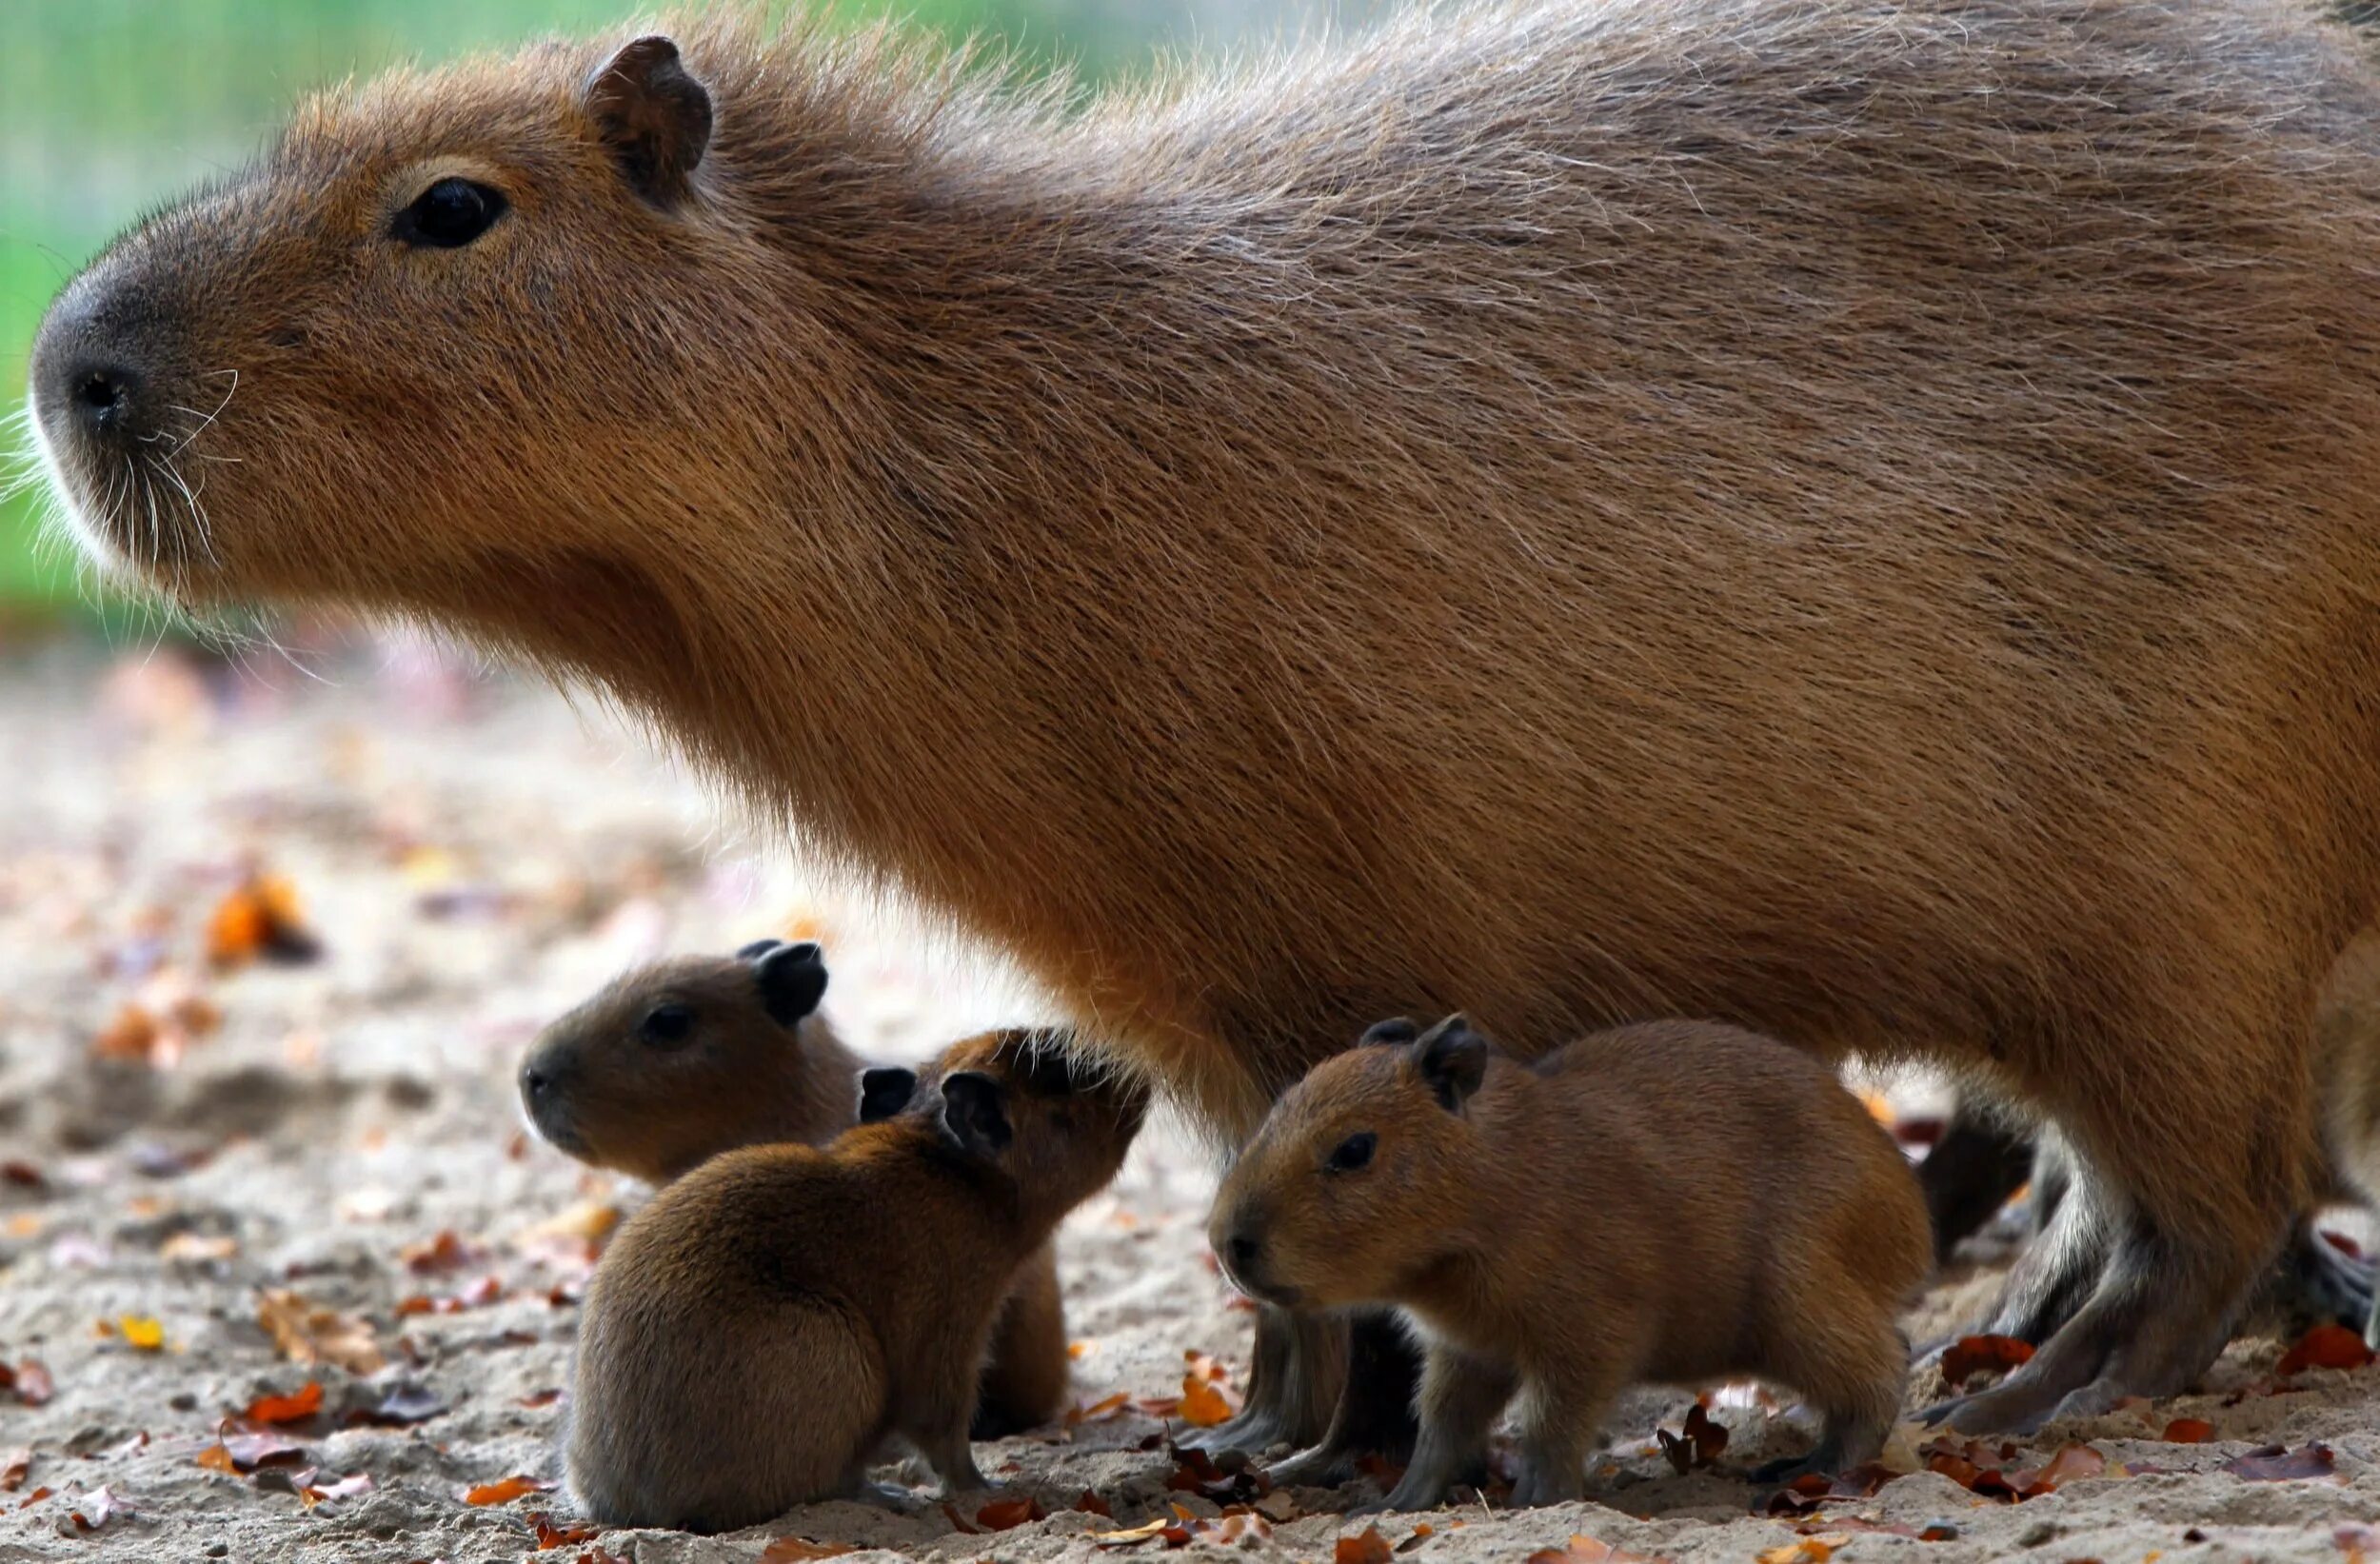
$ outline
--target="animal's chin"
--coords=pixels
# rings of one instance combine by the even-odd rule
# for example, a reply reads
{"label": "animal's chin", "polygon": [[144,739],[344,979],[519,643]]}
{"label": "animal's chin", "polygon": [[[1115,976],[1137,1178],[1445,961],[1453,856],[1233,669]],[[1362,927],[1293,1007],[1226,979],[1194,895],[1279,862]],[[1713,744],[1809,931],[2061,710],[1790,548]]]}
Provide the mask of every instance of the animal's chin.
{"label": "animal's chin", "polygon": [[30,432],[39,473],[36,482],[46,486],[49,505],[45,507],[54,523],[66,532],[82,557],[113,582],[146,585],[146,577],[126,546],[85,498],[85,485],[76,481],[48,432],[37,398],[29,391],[25,423]]}

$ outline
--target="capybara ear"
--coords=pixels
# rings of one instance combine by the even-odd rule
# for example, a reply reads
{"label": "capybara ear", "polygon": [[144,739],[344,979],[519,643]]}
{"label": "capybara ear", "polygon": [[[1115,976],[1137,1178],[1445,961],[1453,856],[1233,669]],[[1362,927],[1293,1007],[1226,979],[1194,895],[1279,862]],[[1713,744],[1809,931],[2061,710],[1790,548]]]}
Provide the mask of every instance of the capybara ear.
{"label": "capybara ear", "polygon": [[1444,1018],[1413,1041],[1412,1054],[1422,1079],[1431,1086],[1442,1106],[1457,1113],[1483,1079],[1487,1057],[1487,1040],[1470,1028],[1466,1017],[1459,1013]]}
{"label": "capybara ear", "polygon": [[905,1109],[915,1095],[917,1080],[915,1072],[902,1067],[880,1066],[866,1069],[861,1077],[859,1111],[860,1123],[872,1123],[895,1117]]}
{"label": "capybara ear", "polygon": [[684,68],[676,44],[666,36],[647,35],[625,44],[590,78],[585,94],[585,109],[631,186],[647,201],[662,208],[675,207],[688,195],[691,176],[706,149],[713,124],[712,103],[705,89]]}
{"label": "capybara ear", "polygon": [[774,939],[762,939],[744,945],[735,952],[736,959],[744,960],[757,960],[784,942]]}
{"label": "capybara ear", "polygon": [[1377,1046],[1380,1045],[1400,1046],[1412,1043],[1420,1033],[1417,1023],[1408,1018],[1398,1017],[1375,1023],[1362,1034],[1359,1040],[1358,1046]]}
{"label": "capybara ear", "polygon": [[756,977],[767,1013],[783,1026],[793,1027],[815,1011],[829,981],[819,945],[807,941],[798,944],[781,945],[761,958],[757,963]]}
{"label": "capybara ear", "polygon": [[1009,1144],[1014,1136],[1004,1107],[1002,1089],[999,1081],[982,1072],[965,1071],[947,1076],[942,1083],[944,1126],[959,1145],[971,1155],[987,1159],[997,1158]]}

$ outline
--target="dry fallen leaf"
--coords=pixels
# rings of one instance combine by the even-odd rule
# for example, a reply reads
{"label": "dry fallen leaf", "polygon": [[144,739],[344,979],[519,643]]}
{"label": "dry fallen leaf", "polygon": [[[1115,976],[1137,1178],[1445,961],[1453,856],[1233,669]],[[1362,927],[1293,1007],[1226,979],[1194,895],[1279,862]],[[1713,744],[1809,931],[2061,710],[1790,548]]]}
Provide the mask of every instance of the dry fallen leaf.
{"label": "dry fallen leaf", "polygon": [[1791,1544],[1764,1551],[1755,1555],[1757,1564],[1822,1564],[1833,1555],[1833,1545],[1814,1537],[1807,1537]]}
{"label": "dry fallen leaf", "polygon": [[21,1361],[12,1369],[0,1362],[0,1393],[11,1393],[20,1403],[27,1406],[40,1406],[49,1401],[54,1394],[54,1383],[49,1371],[40,1361],[29,1358]]}
{"label": "dry fallen leaf", "polygon": [[486,1257],[486,1250],[478,1245],[467,1245],[451,1229],[441,1229],[431,1239],[402,1246],[400,1256],[408,1270],[418,1275],[437,1275],[448,1273]]}
{"label": "dry fallen leaf", "polygon": [[2287,1376],[2313,1368],[2353,1371],[2372,1363],[2376,1355],[2359,1334],[2333,1323],[2326,1323],[2310,1329],[2285,1354],[2275,1366],[2276,1375]]}
{"label": "dry fallen leaf", "polygon": [[[247,1472],[265,1466],[291,1466],[304,1464],[305,1451],[299,1443],[269,1433],[235,1433],[219,1431],[219,1443],[236,1471]],[[201,1464],[209,1464],[202,1454]]]}
{"label": "dry fallen leaf", "polygon": [[256,1424],[278,1425],[302,1420],[319,1411],[324,1397],[323,1386],[319,1381],[309,1380],[298,1391],[287,1396],[264,1396],[252,1400],[244,1415],[245,1421]]}
{"label": "dry fallen leaf", "polygon": [[502,1480],[470,1488],[464,1494],[464,1503],[474,1506],[487,1506],[506,1503],[529,1494],[549,1490],[552,1485],[526,1475],[517,1475]]}
{"label": "dry fallen leaf", "polygon": [[291,1290],[268,1289],[260,1297],[258,1318],[285,1357],[301,1365],[328,1363],[362,1377],[384,1368],[387,1360],[375,1342],[373,1328],[364,1319],[315,1306]]}
{"label": "dry fallen leaf", "polygon": [[532,1513],[529,1517],[536,1538],[536,1551],[543,1552],[588,1541],[600,1534],[601,1528],[591,1525],[565,1528],[554,1525],[549,1515]]}
{"label": "dry fallen leaf", "polygon": [[2214,1427],[2208,1421],[2192,1418],[2177,1418],[2169,1422],[2161,1435],[2164,1442],[2195,1444],[2206,1441],[2213,1436]]}
{"label": "dry fallen leaf", "polygon": [[322,952],[319,940],[306,928],[294,890],[284,878],[256,874],[226,896],[213,910],[207,924],[205,945],[208,960],[221,969],[234,967],[258,960],[295,963],[312,960]]}
{"label": "dry fallen leaf", "polygon": [[1647,1555],[1617,1548],[1584,1534],[1574,1534],[1563,1548],[1545,1548],[1528,1555],[1523,1564],[1665,1564],[1656,1555]]}
{"label": "dry fallen leaf", "polygon": [[757,1564],[804,1564],[808,1561],[836,1557],[858,1551],[854,1545],[836,1542],[820,1542],[795,1536],[788,1536],[773,1540],[759,1555]]}
{"label": "dry fallen leaf", "polygon": [[1079,1405],[1069,1408],[1062,1420],[1070,1428],[1088,1421],[1103,1420],[1120,1415],[1130,1406],[1129,1393],[1119,1392],[1087,1405]]}
{"label": "dry fallen leaf", "polygon": [[1085,1534],[1093,1543],[1102,1549],[1129,1548],[1158,1537],[1174,1524],[1169,1517],[1160,1517],[1134,1528],[1090,1533]]}
{"label": "dry fallen leaf", "polygon": [[237,1253],[237,1240],[228,1236],[206,1236],[187,1231],[171,1235],[158,1249],[160,1258],[169,1262],[201,1263],[229,1258]]}
{"label": "dry fallen leaf", "polygon": [[0,1493],[12,1493],[20,1487],[29,1474],[32,1454],[29,1447],[12,1447],[0,1451]]}
{"label": "dry fallen leaf", "polygon": [[139,1351],[155,1352],[163,1348],[165,1341],[164,1328],[161,1321],[152,1317],[124,1316],[119,1317],[116,1326],[128,1345]]}
{"label": "dry fallen leaf", "polygon": [[2219,1470],[2251,1481],[2313,1480],[2338,1480],[2333,1453],[2328,1445],[2314,1439],[2292,1452],[2280,1445],[2269,1445],[2223,1463]]}
{"label": "dry fallen leaf", "polygon": [[1945,1383],[1955,1392],[1964,1388],[1968,1380],[1980,1372],[2005,1373],[2030,1360],[2035,1351],[2032,1345],[2017,1338],[2002,1336],[1972,1336],[1962,1337],[1943,1352],[1938,1365]]}
{"label": "dry fallen leaf", "polygon": [[130,1515],[135,1513],[129,1504],[114,1495],[107,1486],[101,1486],[83,1494],[69,1517],[77,1532],[86,1533],[98,1530],[119,1515]]}
{"label": "dry fallen leaf", "polygon": [[228,1475],[236,1474],[237,1468],[227,1446],[219,1440],[202,1450],[195,1458],[195,1464],[203,1468]]}
{"label": "dry fallen leaf", "polygon": [[1179,1407],[1180,1416],[1194,1427],[1213,1427],[1229,1420],[1240,1409],[1240,1398],[1228,1386],[1189,1375],[1184,1377]]}
{"label": "dry fallen leaf", "polygon": [[1045,1518],[1047,1515],[1034,1498],[1024,1497],[990,1501],[980,1508],[974,1518],[983,1530],[1003,1531]]}
{"label": "dry fallen leaf", "polygon": [[[309,1509],[322,1502],[357,1496],[373,1492],[376,1485],[369,1474],[358,1473],[326,1484],[308,1482],[301,1487],[300,1495],[302,1503]],[[586,1533],[587,1537],[596,1534],[591,1527]]]}
{"label": "dry fallen leaf", "polygon": [[1085,1489],[1071,1507],[1077,1511],[1094,1515],[1113,1520],[1114,1516],[1113,1509],[1105,1499],[1094,1490]]}
{"label": "dry fallen leaf", "polygon": [[1338,1537],[1334,1549],[1334,1564],[1387,1564],[1393,1555],[1393,1548],[1374,1524],[1360,1534]]}

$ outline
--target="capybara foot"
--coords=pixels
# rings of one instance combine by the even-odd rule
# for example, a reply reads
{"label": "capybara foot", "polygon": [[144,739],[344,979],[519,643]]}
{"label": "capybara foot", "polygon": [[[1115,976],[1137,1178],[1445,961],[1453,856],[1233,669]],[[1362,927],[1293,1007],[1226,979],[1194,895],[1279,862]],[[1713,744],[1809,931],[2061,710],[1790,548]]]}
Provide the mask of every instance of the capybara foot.
{"label": "capybara foot", "polygon": [[2325,1238],[2312,1219],[2302,1221],[2270,1276],[2257,1304],[2281,1317],[2292,1336],[2316,1324],[2335,1323],[2364,1331],[2374,1311],[2374,1275],[2371,1263],[2344,1253]]}
{"label": "capybara foot", "polygon": [[2088,1178],[2075,1178],[2067,1196],[2058,1201],[2044,1229],[2030,1242],[2014,1263],[1989,1318],[1980,1326],[1980,1334],[2011,1336],[2038,1346],[2061,1329],[2092,1297],[2108,1264],[2113,1225],[2106,1218],[2101,1201]]}
{"label": "capybara foot", "polygon": [[1299,1486],[1334,1487],[1348,1480],[1355,1473],[1356,1452],[1333,1440],[1326,1440],[1296,1455],[1266,1466],[1266,1475],[1276,1487]]}
{"label": "capybara foot", "polygon": [[1246,1406],[1238,1416],[1178,1443],[1216,1455],[1231,1450],[1257,1456],[1282,1444],[1302,1449],[1321,1441],[1330,1430],[1346,1376],[1347,1327],[1339,1317],[1296,1314],[1265,1304],[1259,1312]]}

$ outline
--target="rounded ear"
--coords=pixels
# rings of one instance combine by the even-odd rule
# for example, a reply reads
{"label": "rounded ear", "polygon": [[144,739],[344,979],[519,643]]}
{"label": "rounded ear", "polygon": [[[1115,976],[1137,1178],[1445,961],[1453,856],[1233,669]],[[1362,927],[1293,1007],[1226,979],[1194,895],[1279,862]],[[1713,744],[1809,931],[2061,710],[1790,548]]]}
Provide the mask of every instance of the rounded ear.
{"label": "rounded ear", "polygon": [[1412,1056],[1420,1076],[1449,1111],[1459,1112],[1464,1102],[1483,1081],[1488,1051],[1486,1039],[1470,1029],[1466,1017],[1459,1013],[1442,1019],[1411,1043]]}
{"label": "rounded ear", "polygon": [[735,953],[736,959],[744,960],[755,960],[780,946],[783,941],[774,939],[762,939],[748,943],[737,949]]}
{"label": "rounded ear", "polygon": [[1418,1035],[1419,1027],[1409,1018],[1398,1017],[1375,1023],[1362,1034],[1359,1040],[1359,1046],[1393,1045],[1399,1046],[1411,1043]]}
{"label": "rounded ear", "polygon": [[1004,1109],[1002,1086],[991,1077],[974,1070],[952,1074],[942,1082],[943,1126],[962,1150],[985,1160],[997,1158],[1012,1140],[1012,1130]]}
{"label": "rounded ear", "polygon": [[676,44],[667,36],[648,35],[625,44],[589,80],[585,96],[585,109],[628,182],[644,199],[660,208],[675,207],[689,194],[691,176],[706,149],[714,120],[710,95],[682,64]]}
{"label": "rounded ear", "polygon": [[819,945],[807,941],[798,944],[779,945],[759,960],[755,976],[768,1015],[782,1025],[792,1027],[816,1011],[829,981]]}
{"label": "rounded ear", "polygon": [[913,1071],[902,1067],[879,1066],[863,1071],[860,1083],[859,1122],[873,1123],[897,1116],[905,1109],[915,1095],[918,1079]]}

